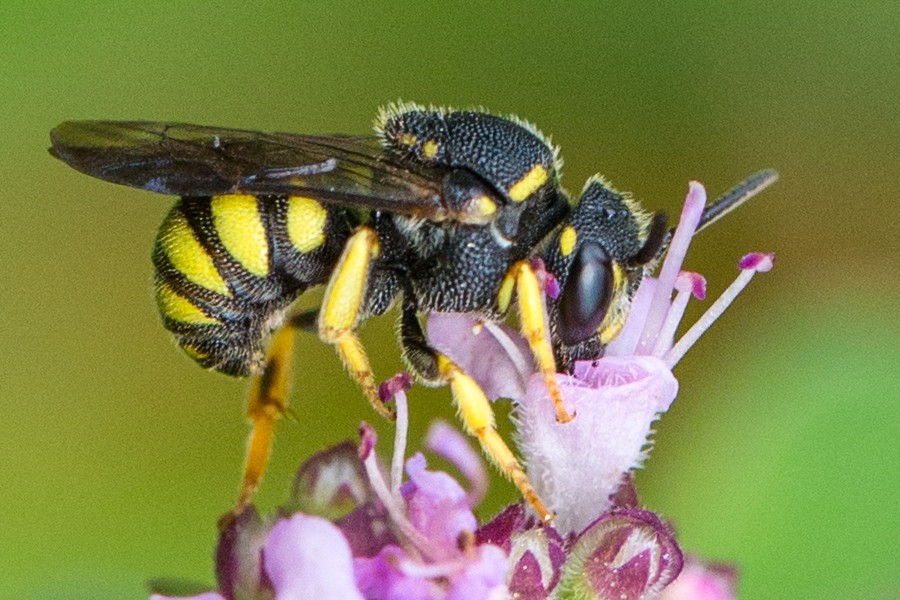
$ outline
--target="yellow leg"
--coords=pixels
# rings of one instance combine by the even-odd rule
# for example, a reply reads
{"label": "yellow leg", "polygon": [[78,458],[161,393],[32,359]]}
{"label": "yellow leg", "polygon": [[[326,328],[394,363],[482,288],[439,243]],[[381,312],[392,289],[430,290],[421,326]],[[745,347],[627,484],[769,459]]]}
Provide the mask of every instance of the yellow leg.
{"label": "yellow leg", "polygon": [[536,365],[542,374],[551,399],[554,405],[559,423],[567,423],[574,417],[567,412],[562,400],[562,395],[556,380],[556,366],[545,316],[543,296],[537,276],[527,261],[521,261],[513,266],[510,275],[515,278],[517,295],[520,326],[522,334],[528,342],[535,358]]}
{"label": "yellow leg", "polygon": [[386,407],[380,398],[368,357],[355,331],[367,290],[370,261],[378,255],[379,245],[375,231],[368,227],[361,227],[348,240],[327,287],[319,316],[318,327],[320,339],[334,346],[344,365],[360,386],[373,408],[387,419],[394,420],[393,412]]}
{"label": "yellow leg", "polygon": [[291,378],[292,356],[296,327],[288,323],[275,333],[262,372],[253,377],[247,408],[247,417],[252,425],[248,440],[243,473],[237,500],[232,510],[219,520],[220,527],[224,527],[249,504],[264,475],[270,459],[277,421],[287,412]]}
{"label": "yellow leg", "polygon": [[549,523],[554,516],[543,503],[529,481],[522,465],[496,430],[494,416],[490,403],[483,391],[477,383],[446,356],[437,353],[436,360],[440,377],[450,385],[453,397],[461,420],[466,430],[478,440],[484,452],[500,471],[514,483],[524,498],[533,508],[543,523]]}

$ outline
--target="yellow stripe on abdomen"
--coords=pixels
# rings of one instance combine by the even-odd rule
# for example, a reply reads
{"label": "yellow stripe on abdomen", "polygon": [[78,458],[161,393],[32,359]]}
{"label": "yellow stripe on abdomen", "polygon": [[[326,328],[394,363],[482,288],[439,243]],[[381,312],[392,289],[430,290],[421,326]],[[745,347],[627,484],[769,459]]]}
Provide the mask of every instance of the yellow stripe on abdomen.
{"label": "yellow stripe on abdomen", "polygon": [[211,257],[195,236],[186,217],[176,208],[167,217],[160,229],[159,241],[163,250],[171,265],[191,282],[204,288],[225,296],[232,296],[225,281],[217,270]]}
{"label": "yellow stripe on abdomen", "polygon": [[194,325],[216,325],[221,323],[216,319],[209,316],[186,298],[178,294],[165,281],[158,281],[156,288],[157,303],[161,314],[176,322]]}
{"label": "yellow stripe on abdomen", "polygon": [[265,277],[269,274],[269,247],[265,229],[256,198],[251,195],[221,195],[212,197],[210,206],[215,229],[225,249],[244,269],[256,276]]}
{"label": "yellow stripe on abdomen", "polygon": [[288,198],[287,207],[286,227],[291,244],[301,253],[307,253],[319,247],[325,240],[325,227],[327,219],[327,211],[320,203],[313,199],[299,196],[292,196]]}

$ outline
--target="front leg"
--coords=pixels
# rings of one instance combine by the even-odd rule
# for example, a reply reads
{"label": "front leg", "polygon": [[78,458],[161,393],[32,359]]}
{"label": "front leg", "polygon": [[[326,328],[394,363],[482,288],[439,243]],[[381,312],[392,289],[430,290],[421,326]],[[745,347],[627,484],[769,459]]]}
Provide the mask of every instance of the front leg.
{"label": "front leg", "polygon": [[433,385],[449,385],[459,417],[468,433],[476,438],[487,456],[499,469],[508,478],[516,485],[523,497],[533,508],[542,522],[550,522],[554,516],[543,503],[529,481],[521,464],[496,429],[494,414],[490,403],[480,385],[451,360],[428,344],[417,315],[417,308],[407,295],[404,300],[404,305],[401,321],[401,340],[404,357],[412,371],[422,379]]}
{"label": "front leg", "polygon": [[498,298],[501,311],[505,313],[508,309],[512,300],[512,290],[516,289],[519,321],[522,335],[528,341],[538,369],[542,374],[551,399],[555,407],[557,423],[567,423],[574,418],[565,408],[556,378],[556,367],[547,320],[545,316],[544,295],[537,276],[528,261],[519,261],[513,265],[502,283]]}

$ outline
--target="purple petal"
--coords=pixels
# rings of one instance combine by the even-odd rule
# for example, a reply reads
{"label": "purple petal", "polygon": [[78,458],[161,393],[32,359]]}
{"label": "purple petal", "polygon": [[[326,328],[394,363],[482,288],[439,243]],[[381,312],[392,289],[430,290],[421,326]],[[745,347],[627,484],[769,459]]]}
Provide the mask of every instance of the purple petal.
{"label": "purple petal", "polygon": [[554,409],[541,376],[534,376],[529,384],[527,397],[516,409],[515,418],[519,435],[519,446],[527,464],[529,476],[541,498],[556,513],[555,526],[563,534],[580,531],[612,505],[610,497],[619,488],[623,474],[640,465],[647,454],[647,446],[652,424],[659,414],[667,409],[677,394],[678,384],[668,367],[658,358],[647,356],[629,357],[606,357],[597,361],[576,363],[574,377],[557,376],[568,411],[577,415],[571,422],[561,424],[556,421]]}
{"label": "purple petal", "polygon": [[465,568],[450,578],[450,586],[445,600],[501,600],[507,598],[505,582],[509,565],[506,553],[497,546],[489,545],[475,546],[475,557],[467,561]]}
{"label": "purple petal", "polygon": [[511,550],[512,538],[514,534],[532,527],[536,524],[536,520],[527,516],[524,506],[521,502],[509,506],[487,523],[476,531],[476,544],[490,543],[499,546],[508,552]]}
{"label": "purple petal", "polygon": [[682,567],[683,557],[671,531],[651,512],[632,509],[623,509],[611,512],[594,523],[579,536],[570,549],[561,584],[561,597],[580,597],[607,600],[643,600],[657,597],[663,588],[677,577]]}
{"label": "purple petal", "polygon": [[671,241],[658,276],[659,283],[651,303],[641,339],[637,348],[639,354],[650,354],[655,344],[657,335],[667,313],[674,285],[694,233],[702,216],[706,201],[706,190],[699,182],[691,181],[679,222]]}
{"label": "purple petal", "polygon": [[354,560],[355,577],[358,588],[367,600],[428,600],[442,598],[443,592],[437,585],[424,576],[411,572],[405,572],[402,567],[408,559],[402,549],[396,546],[387,546],[374,558],[358,558]]}
{"label": "purple petal", "polygon": [[428,539],[435,554],[432,559],[450,558],[459,554],[458,544],[460,536],[464,531],[474,533],[477,527],[477,521],[468,504],[468,496],[455,479],[443,472],[427,470],[424,456],[418,453],[407,461],[406,468],[410,481],[403,487],[403,494],[407,504],[407,516],[416,529]]}
{"label": "purple petal", "polygon": [[473,450],[465,437],[453,427],[442,421],[436,421],[430,426],[426,438],[426,443],[428,448],[453,464],[463,476],[469,480],[470,488],[468,495],[468,506],[475,506],[481,502],[487,491],[488,481],[487,474],[480,456]]}
{"label": "purple petal", "polygon": [[433,313],[428,316],[427,330],[430,343],[437,349],[445,354],[481,385],[489,399],[506,398],[517,400],[524,396],[527,379],[534,371],[532,355],[527,343],[516,331],[504,324],[483,324],[473,317],[456,313]]}
{"label": "purple petal", "polygon": [[688,557],[681,573],[675,580],[665,588],[659,600],[737,600],[736,586],[737,578],[737,571],[733,566],[719,563],[704,563],[694,557]]}
{"label": "purple petal", "polygon": [[264,548],[264,565],[275,592],[275,600],[321,600],[325,598],[339,598],[349,600],[364,600],[355,584],[352,558],[349,546],[338,528],[327,519],[298,513],[288,519],[284,519],[276,523],[269,535]]}

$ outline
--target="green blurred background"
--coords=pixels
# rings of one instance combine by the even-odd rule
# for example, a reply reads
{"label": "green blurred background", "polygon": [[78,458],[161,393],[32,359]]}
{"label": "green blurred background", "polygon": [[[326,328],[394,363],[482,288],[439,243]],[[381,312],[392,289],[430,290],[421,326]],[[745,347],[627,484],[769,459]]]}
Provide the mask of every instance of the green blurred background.
{"label": "green blurred background", "polygon": [[[246,2],[6,2],[0,4],[0,178],[6,191],[0,207],[0,346],[1,358],[0,598],[144,598],[146,579],[165,575],[210,582],[216,518],[234,498],[246,431],[242,415],[246,383],[203,372],[176,349],[160,326],[151,293],[150,248],[169,199],[92,180],[48,157],[48,131],[62,119],[154,119],[300,132],[368,132],[378,106],[398,98],[519,114],[553,135],[567,161],[564,182],[574,192],[597,170],[652,208],[676,212],[691,177],[702,180],[714,196],[759,167],[776,167],[783,176],[775,188],[697,239],[687,266],[708,276],[713,296],[731,282],[739,255],[752,249],[778,253],[776,271],[760,278],[677,368],[682,387],[677,403],[659,424],[656,449],[638,481],[646,503],[675,522],[685,549],[741,564],[743,598],[896,598],[900,590],[900,284],[898,280],[900,173],[900,10],[894,2],[741,3],[681,2],[671,8],[574,3],[441,4]],[[300,339],[294,401],[301,422],[284,425],[258,502],[266,509],[283,500],[294,467],[322,444],[353,435],[361,418],[378,423],[330,351],[311,336]],[[383,378],[400,368],[390,317],[369,322],[363,332]],[[447,390],[412,392],[414,440],[435,415],[452,418]],[[498,481],[481,511],[485,517],[516,496],[512,486]]]}

